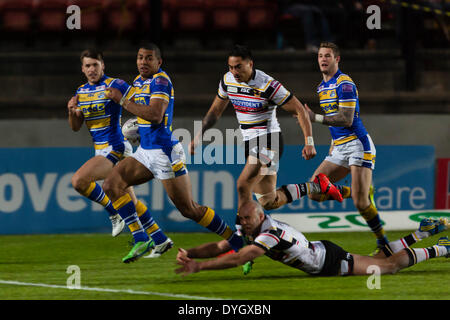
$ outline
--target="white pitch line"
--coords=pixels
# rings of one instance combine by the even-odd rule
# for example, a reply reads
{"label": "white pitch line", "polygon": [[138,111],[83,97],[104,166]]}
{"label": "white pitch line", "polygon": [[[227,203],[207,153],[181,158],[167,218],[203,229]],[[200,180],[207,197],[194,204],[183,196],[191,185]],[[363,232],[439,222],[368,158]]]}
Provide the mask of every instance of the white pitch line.
{"label": "white pitch line", "polygon": [[74,288],[61,285],[55,285],[40,283],[31,283],[15,281],[0,280],[0,284],[14,285],[23,286],[29,286],[49,288],[64,289],[72,290],[91,291],[102,292],[117,293],[121,293],[141,295],[152,295],[165,297],[176,298],[180,298],[194,300],[226,300],[228,299],[216,298],[205,297],[199,296],[194,296],[182,294],[176,294],[156,292],[146,291],[139,291],[131,290],[102,288],[88,287],[84,287]]}

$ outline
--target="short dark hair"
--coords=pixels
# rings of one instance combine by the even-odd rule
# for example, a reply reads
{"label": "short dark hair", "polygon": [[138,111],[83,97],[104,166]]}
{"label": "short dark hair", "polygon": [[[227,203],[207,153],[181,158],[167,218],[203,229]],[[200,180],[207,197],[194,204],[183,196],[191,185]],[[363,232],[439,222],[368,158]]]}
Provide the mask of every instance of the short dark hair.
{"label": "short dark hair", "polygon": [[161,51],[160,49],[155,43],[147,41],[143,41],[139,44],[139,48],[137,49],[142,49],[149,50],[153,51],[156,57],[160,59],[162,58]]}
{"label": "short dark hair", "polygon": [[340,50],[338,46],[334,43],[330,42],[322,42],[319,47],[319,49],[322,48],[328,48],[332,49],[333,53],[335,57],[340,56]]}
{"label": "short dark hair", "polygon": [[249,48],[243,45],[235,45],[230,52],[228,56],[229,57],[231,56],[236,57],[240,57],[245,60],[246,59],[253,60],[253,57],[251,52]]}
{"label": "short dark hair", "polygon": [[80,58],[81,63],[83,63],[83,59],[86,57],[87,58],[98,59],[96,60],[104,61],[102,52],[95,49],[86,49],[81,53]]}

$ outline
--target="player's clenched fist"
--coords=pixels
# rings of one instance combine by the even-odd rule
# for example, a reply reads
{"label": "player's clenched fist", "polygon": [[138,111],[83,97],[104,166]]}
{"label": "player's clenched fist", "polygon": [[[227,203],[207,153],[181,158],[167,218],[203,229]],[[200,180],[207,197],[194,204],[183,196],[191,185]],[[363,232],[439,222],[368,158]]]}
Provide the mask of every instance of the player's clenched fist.
{"label": "player's clenched fist", "polygon": [[75,95],[69,100],[67,106],[69,113],[70,114],[74,115],[75,114],[81,113],[81,112],[78,108],[78,97]]}
{"label": "player's clenched fist", "polygon": [[106,97],[112,100],[116,103],[120,103],[120,102],[122,98],[122,94],[118,89],[114,88],[109,88],[105,90]]}

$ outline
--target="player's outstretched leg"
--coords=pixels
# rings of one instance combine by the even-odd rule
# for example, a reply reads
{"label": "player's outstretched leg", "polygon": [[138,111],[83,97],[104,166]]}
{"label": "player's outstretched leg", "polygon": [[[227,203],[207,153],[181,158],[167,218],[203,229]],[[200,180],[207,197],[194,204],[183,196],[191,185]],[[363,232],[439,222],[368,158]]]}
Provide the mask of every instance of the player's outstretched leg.
{"label": "player's outstretched leg", "polygon": [[138,201],[135,206],[136,207],[136,211],[143,228],[151,239],[156,243],[154,248],[149,255],[148,255],[143,258],[157,258],[159,257],[173,247],[173,241],[165,235],[158,225],[154,220],[150,212],[147,207],[140,201]]}
{"label": "player's outstretched leg", "polygon": [[380,257],[383,258],[384,256],[388,257],[402,250],[411,246],[419,241],[442,232],[450,228],[450,224],[447,218],[433,219],[429,218],[425,218],[421,220],[421,221],[417,230],[410,234],[400,239],[390,242],[380,249],[385,254]]}
{"label": "player's outstretched leg", "polygon": [[154,247],[154,242],[150,239],[148,235],[143,228],[138,216],[136,210],[135,206],[129,194],[125,194],[113,203],[113,205],[129,228],[133,236],[134,240],[134,245],[130,252],[121,260],[125,263],[133,262],[148,252]]}

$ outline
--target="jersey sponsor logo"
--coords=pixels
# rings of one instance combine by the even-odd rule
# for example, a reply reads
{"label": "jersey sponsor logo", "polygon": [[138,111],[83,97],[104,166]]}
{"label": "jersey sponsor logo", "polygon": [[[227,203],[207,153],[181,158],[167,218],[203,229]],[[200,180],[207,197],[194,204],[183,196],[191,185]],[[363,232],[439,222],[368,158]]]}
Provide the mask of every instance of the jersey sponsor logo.
{"label": "jersey sponsor logo", "polygon": [[353,86],[350,84],[343,84],[342,87],[342,91],[345,92],[352,92],[353,90]]}
{"label": "jersey sponsor logo", "polygon": [[156,85],[167,86],[169,85],[169,81],[166,78],[162,77],[158,77],[155,79],[155,83]]}
{"label": "jersey sponsor logo", "polygon": [[243,87],[245,88],[240,88],[240,92],[243,93],[250,93],[252,89],[251,88],[247,88]]}
{"label": "jersey sponsor logo", "polygon": [[259,108],[263,107],[263,105],[262,103],[246,101],[235,99],[231,99],[232,104],[236,107],[244,107],[255,108]]}
{"label": "jersey sponsor logo", "polygon": [[227,88],[227,92],[237,93],[238,92],[238,88],[236,87],[228,86]]}
{"label": "jersey sponsor logo", "polygon": [[271,82],[270,86],[274,88],[278,87],[279,83],[279,82],[275,80]]}

